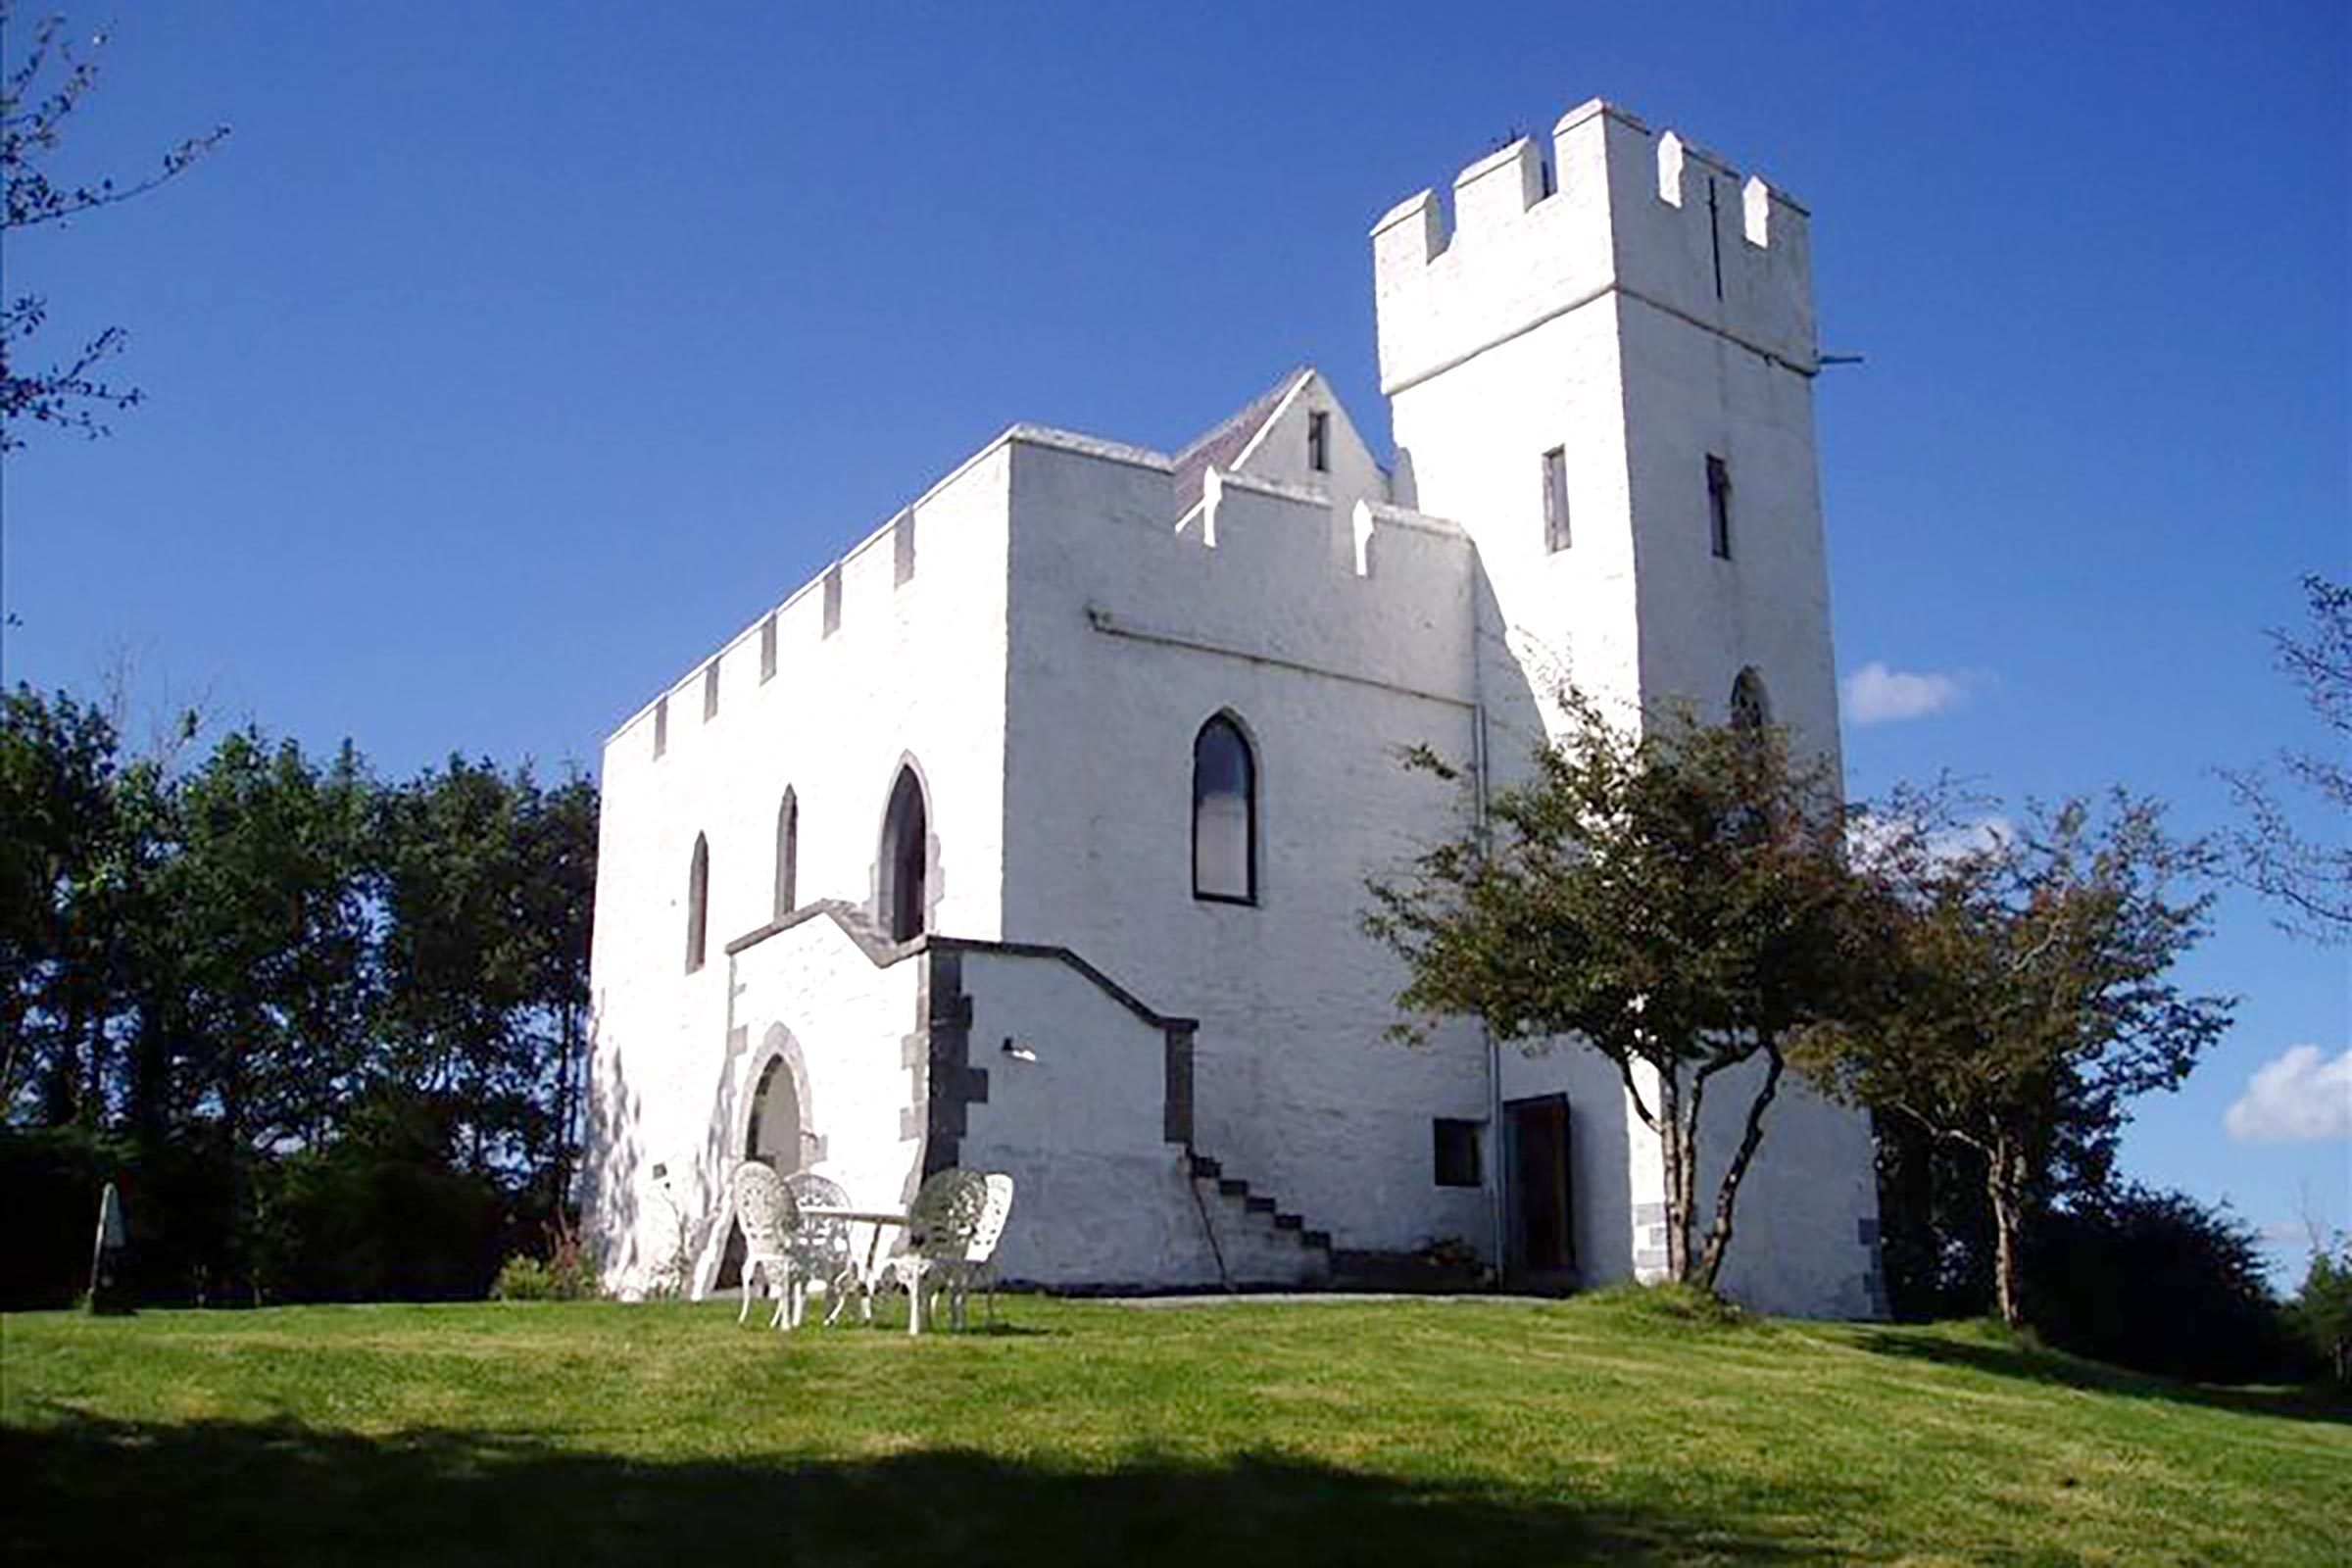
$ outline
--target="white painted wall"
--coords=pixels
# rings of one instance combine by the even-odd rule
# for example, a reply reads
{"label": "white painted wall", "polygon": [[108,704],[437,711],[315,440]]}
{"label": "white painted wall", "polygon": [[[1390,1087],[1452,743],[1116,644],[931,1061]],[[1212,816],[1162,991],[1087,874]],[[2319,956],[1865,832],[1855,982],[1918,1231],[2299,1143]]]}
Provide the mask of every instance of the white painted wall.
{"label": "white painted wall", "polygon": [[1130,1009],[1082,971],[1056,958],[968,950],[960,955],[964,988],[972,1000],[971,1063],[990,1075],[986,1102],[970,1105],[957,1158],[967,1167],[1014,1175],[1015,1209],[997,1257],[1003,1279],[1053,1285],[1212,1287],[1224,1283],[1293,1283],[1308,1277],[1320,1258],[1269,1221],[1216,1196],[1214,1181],[1193,1182],[1183,1145],[1164,1138],[1167,1032]]}
{"label": "white painted wall", "polygon": [[[707,1114],[723,1088],[730,1008],[725,943],[774,918],[776,812],[788,785],[800,801],[798,901],[837,900],[871,907],[884,808],[903,758],[912,755],[926,783],[933,847],[929,889],[934,924],[983,938],[997,933],[1001,904],[1006,540],[1010,447],[1001,440],[973,458],[840,562],[840,625],[826,634],[822,575],[777,608],[776,672],[763,681],[758,620],[718,651],[718,710],[704,719],[705,665],[699,665],[613,734],[605,749],[592,988],[596,1008],[592,1122],[583,1197],[589,1226],[622,1280],[639,1280],[667,1243],[649,1240],[667,1207],[644,1188],[654,1163],[663,1164],[689,1213],[708,1211],[710,1193],[681,1185],[707,1145]],[[684,970],[688,869],[696,835],[708,836],[711,868],[706,963],[698,973]],[[913,517],[914,572],[900,582],[894,531]],[[656,757],[657,706],[666,703],[665,745]],[[812,1054],[827,1049],[821,1027],[806,1040]]]}
{"label": "white painted wall", "polygon": [[[1386,1040],[1401,967],[1359,931],[1366,878],[1457,827],[1457,793],[1400,766],[1398,748],[1422,742],[1462,760],[1472,753],[1471,554],[1457,528],[1380,510],[1358,576],[1353,511],[1317,490],[1234,475],[1211,487],[1206,514],[1172,532],[1165,476],[1152,467],[1025,445],[1015,454],[1005,926],[1008,938],[1072,946],[1163,1010],[1198,1016],[1199,1148],[1348,1248],[1408,1249],[1442,1236],[1482,1243],[1490,1229],[1484,1194],[1434,1185],[1431,1118],[1486,1116],[1485,1059],[1472,1031],[1454,1027],[1422,1051]],[[1190,874],[1192,745],[1202,722],[1230,711],[1252,738],[1258,765],[1260,899],[1255,907],[1195,901]]]}
{"label": "white painted wall", "polygon": [[[1455,180],[1451,222],[1427,191],[1395,208],[1373,231],[1381,361],[1398,453],[1397,492],[1461,520],[1476,540],[1502,631],[1482,662],[1497,778],[1513,778],[1534,740],[1560,725],[1544,694],[1561,676],[1574,680],[1620,722],[1638,723],[1676,700],[1720,718],[1740,668],[1754,666],[1794,745],[1838,763],[1837,707],[1810,380],[1816,362],[1805,213],[1792,201],[1668,131],[1655,137],[1634,118],[1594,101],[1561,119],[1550,149],[1557,192],[1545,195],[1542,155],[1524,139],[1471,166]],[[1773,1109],[1724,1283],[1775,1310],[1866,1311],[1877,1215],[1866,1122],[1789,1083]],[[1586,1160],[1581,1123],[1577,1181],[1592,1182],[1623,1158],[1635,1270],[1659,1264],[1657,1141],[1622,1109],[1597,1115],[1601,1158]],[[1580,1110],[1607,1091],[1566,1048],[1505,1067],[1507,1096],[1565,1090]],[[1542,454],[1564,448],[1571,500],[1571,547],[1547,554],[1543,519]],[[1732,559],[1712,555],[1705,459],[1725,459],[1733,480]],[[1739,1093],[1720,1094],[1705,1135],[1712,1147],[1737,1137]],[[1624,1256],[1612,1223],[1604,1247],[1579,1252],[1612,1271]]]}
{"label": "white painted wall", "polygon": [[[1180,504],[1166,456],[1024,426],[1012,429],[914,505],[915,573],[902,582],[889,527],[841,564],[841,629],[825,636],[821,578],[781,607],[777,676],[762,684],[757,624],[719,654],[719,711],[706,723],[699,668],[668,693],[667,746],[657,760],[649,710],[609,744],[594,981],[599,1011],[590,1214],[621,1279],[640,1279],[660,1250],[642,1174],[657,1159],[697,1173],[699,1201],[733,1152],[724,1116],[748,1092],[764,1030],[780,1026],[803,1048],[811,1090],[803,1120],[857,1197],[911,1192],[922,1077],[888,1042],[915,1028],[909,963],[877,964],[827,917],[770,935],[728,969],[722,944],[770,920],[776,806],[787,783],[802,802],[800,897],[871,906],[882,809],[903,754],[919,760],[932,811],[934,929],[956,937],[1068,946],[1162,1013],[1196,1016],[1196,1147],[1346,1248],[1406,1250],[1440,1238],[1492,1241],[1489,1194],[1434,1185],[1432,1118],[1487,1119],[1492,1100],[1564,1091],[1573,1103],[1579,1256],[1592,1281],[1637,1271],[1658,1187],[1655,1142],[1630,1123],[1613,1072],[1589,1052],[1501,1053],[1499,1085],[1476,1030],[1453,1025],[1416,1051],[1386,1040],[1402,968],[1359,930],[1366,882],[1465,824],[1465,796],[1398,764],[1413,743],[1467,764],[1485,748],[1506,780],[1557,722],[1546,694],[1568,674],[1627,717],[1671,693],[1719,712],[1740,666],[1762,670],[1779,719],[1835,757],[1836,710],[1811,418],[1812,319],[1802,209],[1618,112],[1588,104],[1555,132],[1556,195],[1528,142],[1476,163],[1455,182],[1451,229],[1426,192],[1385,218],[1374,236],[1383,386],[1392,397],[1398,471],[1385,474],[1319,376],[1299,377],[1250,444]],[[1023,1191],[1004,1259],[1014,1277],[1203,1279],[1180,1163],[1158,1127],[1161,1036],[1052,962],[968,956],[975,1054],[993,1073],[960,1157],[1014,1170]],[[1873,1215],[1867,1137],[1858,1119],[1787,1090],[1727,1278],[1763,1304],[1854,1310]],[[1202,722],[1223,711],[1252,736],[1258,769],[1260,899],[1247,907],[1191,897],[1191,746]],[[710,964],[683,974],[685,868],[698,830],[712,846]],[[1708,556],[1704,455],[1727,459],[1735,481],[1735,559]],[[1541,457],[1566,451],[1573,545],[1544,550]],[[1312,470],[1304,432],[1314,412],[1331,417],[1331,466]],[[1035,1036],[1036,1064],[993,1059],[1003,1036]]]}

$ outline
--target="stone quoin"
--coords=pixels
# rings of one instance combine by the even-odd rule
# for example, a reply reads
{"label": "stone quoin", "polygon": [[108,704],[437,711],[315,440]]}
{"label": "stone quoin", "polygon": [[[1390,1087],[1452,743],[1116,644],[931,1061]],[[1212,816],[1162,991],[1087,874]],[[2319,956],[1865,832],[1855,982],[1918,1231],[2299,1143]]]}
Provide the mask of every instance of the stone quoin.
{"label": "stone quoin", "polygon": [[[1627,716],[1669,698],[1767,714],[1803,749],[1837,758],[1837,710],[1811,383],[1818,367],[1805,210],[1786,193],[1598,100],[1561,118],[1547,145],[1523,138],[1394,208],[1372,230],[1380,368],[1396,459],[1384,468],[1321,375],[1304,367],[1176,455],[1015,424],[652,701],[607,741],[593,971],[596,1034],[584,1211],[612,1288],[711,1290],[728,1272],[725,1175],[746,1154],[831,1176],[861,1205],[904,1205],[926,1173],[955,1164],[1012,1173],[1020,1196],[998,1258],[1005,1280],[1083,1290],[1318,1283],[1383,1256],[1438,1250],[1542,1287],[1657,1277],[1664,1265],[1660,1155],[1608,1062],[1569,1042],[1530,1056],[1455,1022],[1416,1049],[1388,1041],[1402,965],[1360,930],[1367,881],[1463,826],[1466,795],[1399,765],[1399,749],[1426,744],[1482,790],[1512,779],[1562,719],[1551,697],[1565,677]],[[1775,1102],[1721,1285],[1764,1310],[1857,1317],[1881,1311],[1871,1141],[1866,1121],[1792,1085]]]}

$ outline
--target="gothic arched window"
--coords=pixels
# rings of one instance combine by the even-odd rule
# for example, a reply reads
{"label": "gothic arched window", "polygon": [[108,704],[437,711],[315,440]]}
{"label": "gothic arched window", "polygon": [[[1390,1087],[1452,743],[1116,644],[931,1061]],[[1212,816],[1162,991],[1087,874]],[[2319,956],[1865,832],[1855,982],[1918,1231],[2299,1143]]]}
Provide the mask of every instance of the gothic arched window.
{"label": "gothic arched window", "polygon": [[879,872],[879,911],[892,941],[905,942],[922,934],[927,927],[927,892],[928,838],[927,809],[922,788],[912,766],[902,766],[893,788],[884,820]]}
{"label": "gothic arched window", "polygon": [[1193,892],[1198,899],[1250,904],[1256,903],[1256,796],[1254,760],[1248,739],[1233,718],[1221,713],[1209,719],[1199,732],[1194,747],[1193,801]]}
{"label": "gothic arched window", "polygon": [[1740,671],[1733,684],[1730,702],[1730,722],[1735,729],[1763,729],[1771,723],[1770,704],[1762,678],[1751,665]]}
{"label": "gothic arched window", "polygon": [[685,968],[689,973],[699,970],[705,963],[707,948],[710,857],[706,836],[698,834],[691,857],[687,897],[686,955]]}
{"label": "gothic arched window", "polygon": [[795,791],[788,787],[783,796],[777,816],[774,884],[773,917],[780,920],[797,907],[797,876],[798,806]]}

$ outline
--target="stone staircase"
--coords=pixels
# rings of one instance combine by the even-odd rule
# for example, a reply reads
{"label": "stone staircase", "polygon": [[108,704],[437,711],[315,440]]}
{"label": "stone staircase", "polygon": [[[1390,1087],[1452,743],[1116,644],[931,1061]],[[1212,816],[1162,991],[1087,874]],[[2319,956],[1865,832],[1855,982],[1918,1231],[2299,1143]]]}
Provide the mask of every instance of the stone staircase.
{"label": "stone staircase", "polygon": [[1332,1272],[1333,1250],[1329,1232],[1307,1227],[1301,1215],[1284,1210],[1272,1196],[1257,1192],[1248,1180],[1227,1174],[1220,1160],[1188,1150],[1188,1171],[1198,1198],[1214,1198],[1224,1222],[1211,1222],[1227,1283],[1231,1286],[1326,1284]]}

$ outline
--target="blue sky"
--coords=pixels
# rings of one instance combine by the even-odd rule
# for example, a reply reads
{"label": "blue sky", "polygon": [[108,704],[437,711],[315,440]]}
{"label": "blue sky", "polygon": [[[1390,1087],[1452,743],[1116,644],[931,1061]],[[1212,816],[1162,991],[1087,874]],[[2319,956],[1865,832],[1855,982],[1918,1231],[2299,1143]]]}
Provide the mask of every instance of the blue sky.
{"label": "blue sky", "polygon": [[[187,179],[61,232],[16,236],[4,257],[7,293],[48,292],[52,348],[112,321],[133,332],[120,370],[150,398],[98,443],[45,436],[5,466],[5,678],[87,690],[125,661],[148,703],[191,700],[323,747],[348,734],[393,774],[456,752],[591,764],[609,727],[1006,423],[1027,418],[1169,449],[1302,360],[1330,373],[1369,434],[1386,435],[1374,375],[1367,226],[1396,200],[1592,95],[1607,96],[1784,184],[1811,207],[1824,348],[1867,359],[1821,377],[1819,410],[1839,668],[1941,678],[1876,686],[1935,710],[1846,729],[1856,793],[1950,768],[2013,799],[2125,784],[2169,798],[2184,830],[2229,820],[2214,770],[2323,738],[2271,662],[2264,629],[2297,622],[2300,572],[2352,576],[2351,43],[2343,5],[1438,7],[261,5],[120,6],[103,82],[74,122],[61,172],[136,172],[179,136],[229,121],[233,139]],[[2233,894],[2183,978],[2243,997],[2236,1026],[2180,1093],[2140,1103],[2126,1165],[2293,1236],[2305,1211],[2352,1225],[2352,1142],[2233,1138],[2224,1122],[2259,1069],[2303,1044],[2330,1062],[2348,1050],[2346,955],[2290,942]],[[2263,1106],[2316,1102],[2296,1057],[2239,1128],[2287,1132]]]}

